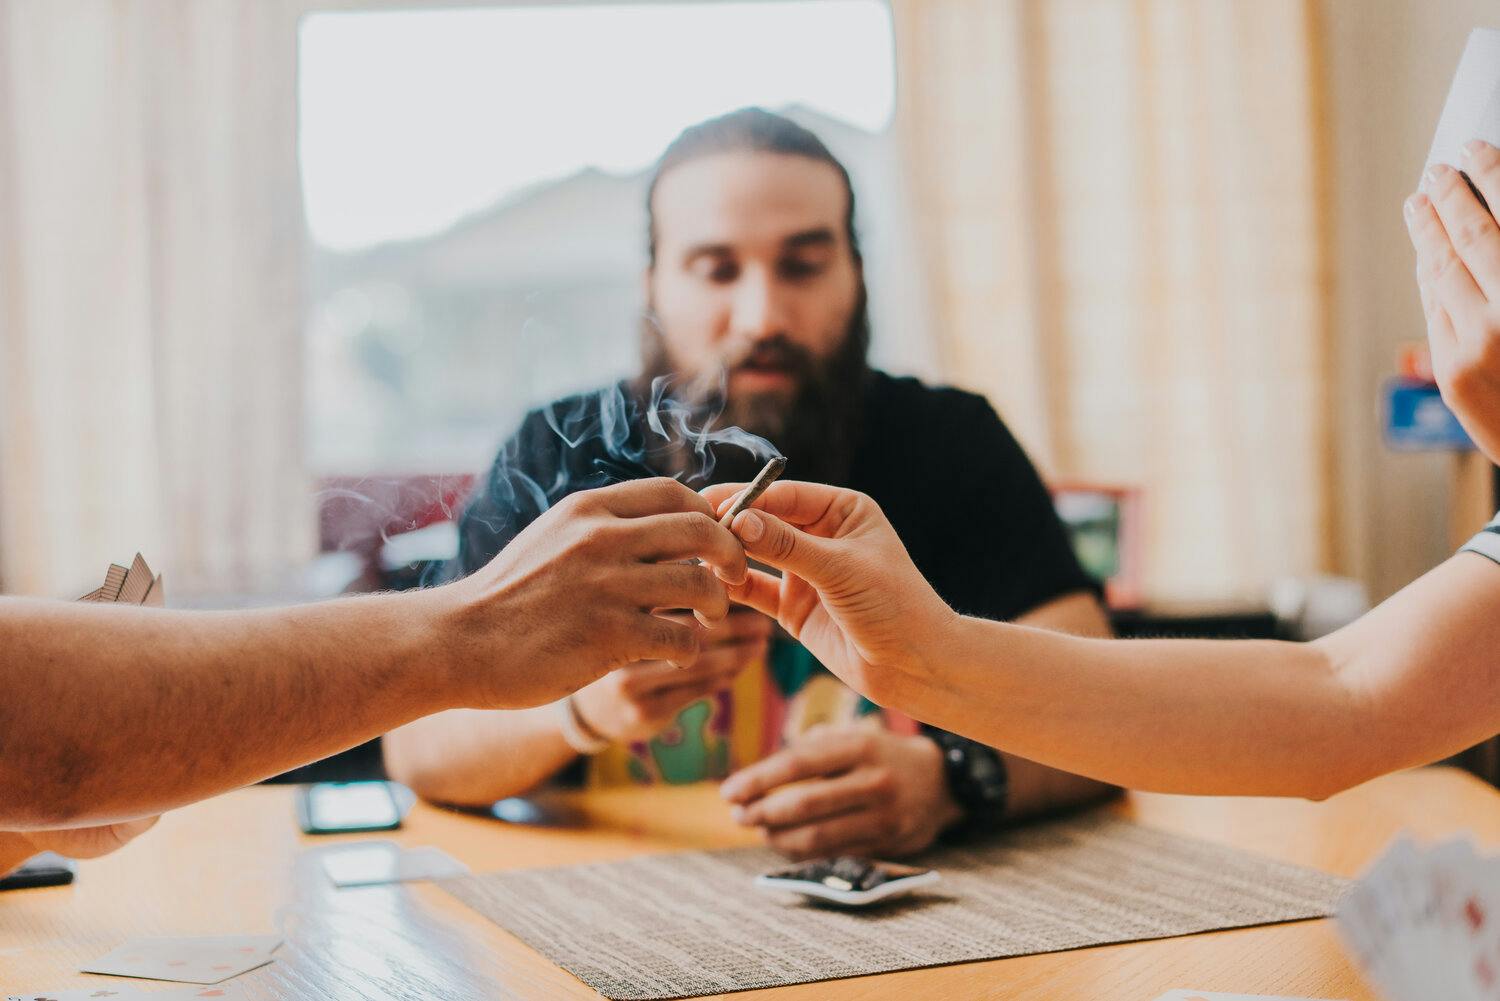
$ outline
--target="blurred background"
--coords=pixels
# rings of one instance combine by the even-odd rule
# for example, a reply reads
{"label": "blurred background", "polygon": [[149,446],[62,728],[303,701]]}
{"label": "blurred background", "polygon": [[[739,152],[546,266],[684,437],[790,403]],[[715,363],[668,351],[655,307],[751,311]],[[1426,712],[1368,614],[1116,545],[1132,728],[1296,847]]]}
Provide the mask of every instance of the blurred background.
{"label": "blurred background", "polygon": [[853,173],[867,258],[877,365],[986,393],[1050,480],[1087,564],[1108,579],[1122,629],[1313,635],[1342,621],[1437,563],[1495,510],[1495,475],[1448,430],[1416,350],[1424,329],[1399,205],[1414,186],[1468,30],[1500,23],[1493,4],[1476,0],[828,0],[472,3],[357,0],[0,0],[0,592],[75,598],[139,549],[169,578],[172,603],[207,606],[305,598],[408,581],[410,568],[450,547],[453,508],[526,407],[630,373],[637,357],[646,172],[681,127],[749,103],[783,111],[817,132]]}

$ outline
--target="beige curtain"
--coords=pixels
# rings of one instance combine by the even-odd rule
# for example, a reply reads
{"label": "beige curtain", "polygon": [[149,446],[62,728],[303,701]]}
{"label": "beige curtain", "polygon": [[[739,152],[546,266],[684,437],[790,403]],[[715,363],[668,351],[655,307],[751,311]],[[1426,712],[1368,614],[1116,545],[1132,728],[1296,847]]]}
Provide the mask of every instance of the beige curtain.
{"label": "beige curtain", "polygon": [[301,465],[302,223],[296,155],[296,5],[282,0],[0,0],[0,586],[11,592],[66,596],[94,586],[108,561],[127,561],[137,548],[168,575],[170,590],[262,589],[311,552],[315,522]]}
{"label": "beige curtain", "polygon": [[1154,600],[1256,599],[1278,575],[1319,572],[1336,564],[1330,518],[1327,225],[1320,213],[1325,152],[1321,145],[1317,23],[1305,0],[895,0],[901,128],[949,378],[990,395],[1050,477],[1140,486],[1145,492],[1147,592]]}

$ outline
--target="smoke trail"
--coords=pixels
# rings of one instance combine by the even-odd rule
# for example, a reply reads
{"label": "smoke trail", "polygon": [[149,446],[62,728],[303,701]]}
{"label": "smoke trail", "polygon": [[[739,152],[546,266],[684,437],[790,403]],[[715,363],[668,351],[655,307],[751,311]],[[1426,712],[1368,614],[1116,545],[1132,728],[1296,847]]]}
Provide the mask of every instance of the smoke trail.
{"label": "smoke trail", "polygon": [[[597,440],[603,455],[593,460],[594,469],[582,472],[582,483],[569,472],[567,462],[559,463],[560,478],[544,491],[532,480],[530,488],[542,494],[549,506],[565,494],[578,489],[647,476],[671,475],[691,486],[705,485],[712,477],[716,462],[713,446],[726,446],[744,449],[762,463],[780,454],[770,442],[737,427],[715,428],[723,404],[699,409],[669,395],[673,379],[667,375],[653,378],[644,411],[618,384],[546,408],[542,413],[547,424],[569,451]],[[709,399],[723,400],[722,375],[719,391]]]}
{"label": "smoke trail", "polygon": [[[710,483],[717,463],[716,447],[743,449],[759,465],[780,454],[769,441],[736,427],[716,428],[724,397],[723,376],[715,392],[688,391],[691,399],[706,401],[695,405],[673,396],[671,376],[654,377],[644,400],[616,384],[594,393],[575,396],[550,405],[523,422],[522,432],[509,441],[468,504],[461,523],[464,564],[494,552],[567,494],[633,479],[667,475],[695,488]],[[548,469],[549,482],[540,482],[529,472]],[[450,566],[440,574],[446,578],[458,569]],[[478,564],[466,566],[462,572],[472,572]]]}

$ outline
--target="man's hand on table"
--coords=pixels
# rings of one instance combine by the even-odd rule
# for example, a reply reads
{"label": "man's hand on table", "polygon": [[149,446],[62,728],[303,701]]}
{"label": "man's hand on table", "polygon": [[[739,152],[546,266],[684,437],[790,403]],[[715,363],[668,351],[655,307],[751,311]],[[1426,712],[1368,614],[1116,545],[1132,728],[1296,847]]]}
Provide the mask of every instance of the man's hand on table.
{"label": "man's hand on table", "polygon": [[720,792],[733,806],[735,820],[745,826],[761,828],[770,847],[795,860],[841,854],[883,857],[902,857],[926,849],[944,829],[962,817],[947,788],[940,748],[926,737],[899,735],[861,725],[815,728],[787,748],[728,777]]}
{"label": "man's hand on table", "polygon": [[757,612],[739,607],[703,634],[700,654],[691,665],[682,667],[663,661],[648,661],[630,665],[595,681],[574,695],[575,708],[589,729],[614,742],[649,739],[672,725],[681,709],[731,685],[740,672],[766,654],[772,627],[771,619]]}

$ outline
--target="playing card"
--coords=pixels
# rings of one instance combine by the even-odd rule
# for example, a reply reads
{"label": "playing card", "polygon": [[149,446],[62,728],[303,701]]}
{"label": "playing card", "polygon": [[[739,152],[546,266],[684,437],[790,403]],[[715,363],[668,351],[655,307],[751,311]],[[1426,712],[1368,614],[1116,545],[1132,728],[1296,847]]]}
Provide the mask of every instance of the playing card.
{"label": "playing card", "polygon": [[1405,998],[1413,988],[1403,955],[1393,947],[1409,926],[1407,903],[1396,873],[1416,865],[1418,847],[1408,838],[1402,837],[1395,842],[1361,877],[1340,903],[1337,912],[1338,928],[1357,963],[1385,994],[1394,998]]}
{"label": "playing card", "polygon": [[7,996],[6,1001],[85,1001],[89,999],[111,999],[115,1001],[135,1001],[139,999],[147,999],[169,1001],[185,1001],[197,998],[214,998],[220,1001],[242,1001],[248,996],[242,987],[230,984],[176,988],[160,991],[145,991],[132,986],[75,988],[52,991]]}
{"label": "playing card", "polygon": [[1434,163],[1444,163],[1457,167],[1462,165],[1461,149],[1464,143],[1476,138],[1500,146],[1500,30],[1477,28],[1471,32],[1453,79],[1424,169]]}
{"label": "playing card", "polygon": [[114,603],[118,598],[120,589],[128,572],[127,568],[112,563],[107,570],[105,581],[100,590],[100,596],[99,600],[108,603]]}
{"label": "playing card", "polygon": [[271,962],[273,951],[281,942],[278,936],[242,936],[191,938],[161,938],[136,940],[81,968],[83,972],[202,984],[214,984]]}
{"label": "playing card", "polygon": [[131,605],[138,605],[146,596],[153,583],[152,573],[140,553],[137,552],[121,586],[117,601]]}
{"label": "playing card", "polygon": [[159,573],[154,579],[140,604],[147,607],[164,607],[165,603],[163,577]]}
{"label": "playing card", "polygon": [[323,858],[324,867],[333,882],[340,887],[361,886],[397,882],[440,879],[466,874],[469,868],[436,847],[424,847],[406,850],[388,840],[358,844],[325,852]]}
{"label": "playing card", "polygon": [[1486,1001],[1500,995],[1500,860],[1478,856],[1467,841],[1451,841],[1427,848],[1402,838],[1369,869],[1340,904],[1337,927],[1361,969],[1390,1001]]}
{"label": "playing card", "polygon": [[1220,993],[1178,989],[1159,996],[1155,1001],[1342,1001],[1342,999],[1321,999],[1302,997],[1257,995],[1232,993]]}

